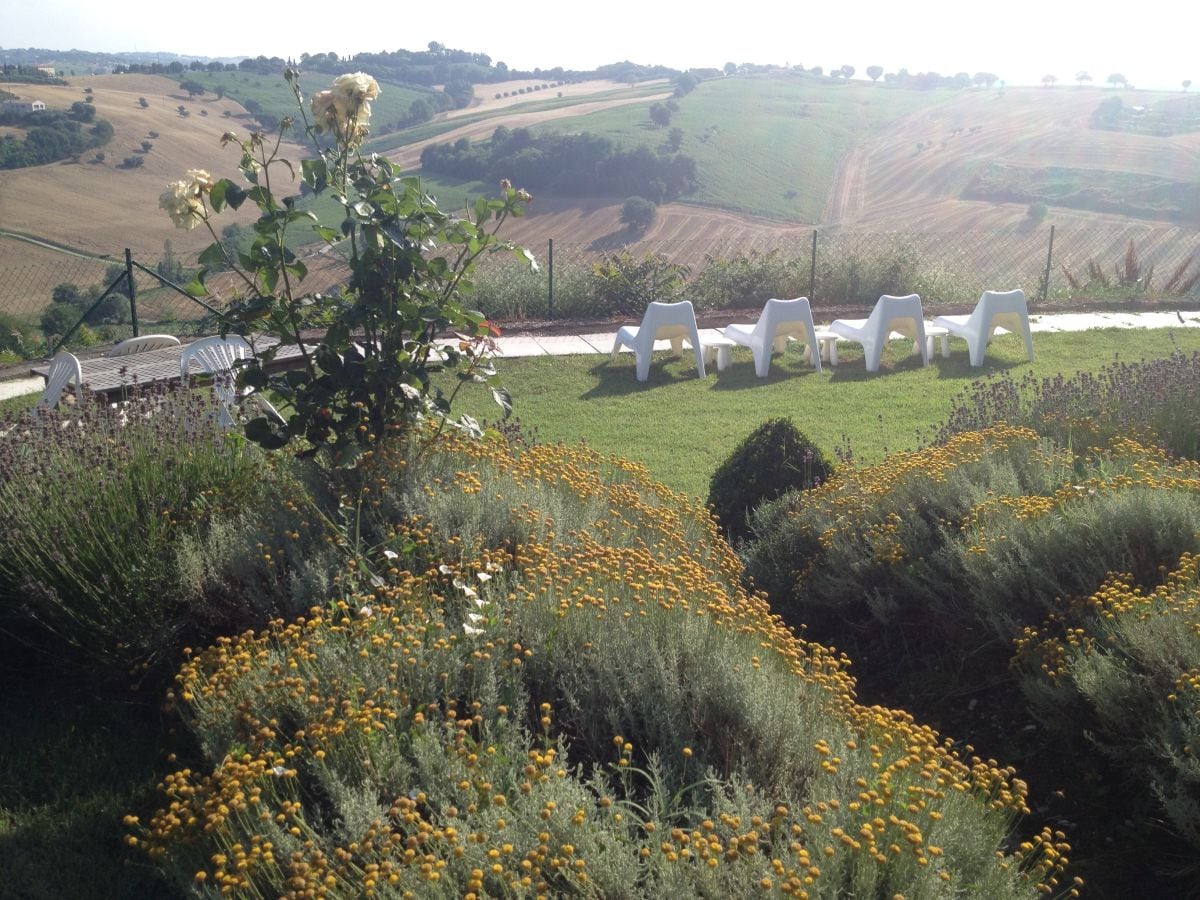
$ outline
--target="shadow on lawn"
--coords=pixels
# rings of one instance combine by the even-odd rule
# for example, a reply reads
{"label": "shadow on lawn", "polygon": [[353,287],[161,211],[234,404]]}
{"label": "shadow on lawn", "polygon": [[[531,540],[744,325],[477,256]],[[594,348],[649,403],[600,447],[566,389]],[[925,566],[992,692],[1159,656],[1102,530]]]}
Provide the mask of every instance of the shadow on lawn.
{"label": "shadow on lawn", "polygon": [[165,756],[171,748],[186,752],[155,698],[134,695],[113,686],[88,684],[79,671],[72,674],[27,666],[18,671],[6,667],[0,674],[0,849],[0,897],[38,898],[183,897],[142,852],[125,846],[123,817],[131,812],[146,818],[158,799],[154,787],[166,767]]}
{"label": "shadow on lawn", "polygon": [[699,380],[694,364],[690,355],[678,358],[667,357],[655,358],[651,363],[648,380],[643,382],[637,381],[632,357],[626,362],[623,357],[616,363],[610,363],[607,359],[589,368],[588,372],[596,378],[596,385],[582,394],[580,399],[589,399],[630,395],[672,386],[683,382]]}
{"label": "shadow on lawn", "polygon": [[[704,384],[714,391],[739,391],[790,380],[828,377],[831,383],[851,383],[880,380],[882,388],[890,374],[922,370],[922,364],[918,356],[885,359],[879,371],[872,373],[865,370],[861,353],[844,354],[835,368],[824,361],[822,374],[818,374],[799,352],[790,350],[782,355],[776,354],[773,358],[766,378],[757,378],[750,354],[737,354],[729,367],[723,372],[716,371],[715,365],[706,366]],[[664,388],[698,379],[691,353],[685,352],[681,357],[673,357],[660,352],[652,359],[647,382],[637,382],[633,356],[624,354],[613,364],[607,357],[587,370],[596,380],[596,385],[582,394],[580,399],[628,396]],[[969,381],[1028,365],[1026,359],[1006,359],[993,355],[986,358],[983,367],[970,367],[967,353],[963,352],[946,357],[936,353],[928,365],[936,370],[936,378]]]}

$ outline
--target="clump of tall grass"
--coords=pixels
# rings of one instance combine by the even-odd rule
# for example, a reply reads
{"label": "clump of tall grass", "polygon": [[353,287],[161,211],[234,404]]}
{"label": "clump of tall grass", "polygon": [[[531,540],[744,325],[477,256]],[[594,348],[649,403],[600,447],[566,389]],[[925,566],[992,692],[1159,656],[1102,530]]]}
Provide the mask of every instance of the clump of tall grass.
{"label": "clump of tall grass", "polygon": [[1061,885],[1065,836],[1044,830],[1013,851],[1005,841],[1014,818],[1026,811],[1025,788],[1009,768],[963,755],[903,712],[857,705],[844,658],[794,635],[739,583],[739,564],[702,507],[653,483],[641,468],[582,449],[454,439],[414,452],[382,447],[361,472],[372,533],[383,537],[339,575],[331,600],[299,620],[227,639],[191,655],[177,677],[172,699],[201,742],[206,762],[165,777],[160,811],[127,821],[131,840],[197,890],[272,895],[321,889],[338,894],[663,896],[740,895],[761,889],[799,896],[950,895],[1032,897]]}
{"label": "clump of tall grass", "polygon": [[877,243],[865,248],[835,236],[825,242],[817,259],[816,274],[816,294],[821,303],[837,305],[873,305],[881,294],[907,294],[913,292],[913,285],[924,264],[923,256],[914,244],[898,238],[884,237]]}

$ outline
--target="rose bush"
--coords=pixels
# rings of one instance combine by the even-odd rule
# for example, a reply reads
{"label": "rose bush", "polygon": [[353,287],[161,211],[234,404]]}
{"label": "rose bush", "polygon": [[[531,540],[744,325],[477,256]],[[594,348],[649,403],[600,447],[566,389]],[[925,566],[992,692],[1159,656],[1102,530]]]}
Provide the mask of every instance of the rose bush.
{"label": "rose bush", "polygon": [[[498,238],[498,229],[511,216],[520,216],[531,196],[502,181],[500,197],[475,201],[462,217],[444,213],[415,177],[404,177],[388,159],[360,151],[379,84],[366,73],[342,74],[305,104],[298,70],[284,72],[296,99],[299,119],[285,118],[275,136],[226,134],[221,143],[240,147],[242,183],[212,177],[198,168],[169,186],[159,202],[179,228],[207,227],[215,240],[198,258],[204,269],[188,289],[198,296],[211,296],[204,279],[206,269],[231,269],[240,280],[240,290],[223,315],[222,330],[249,336],[265,333],[302,347],[301,368],[281,373],[267,371],[275,350],[257,353],[239,373],[239,385],[257,391],[270,391],[285,415],[282,423],[262,416],[247,423],[246,436],[269,449],[298,444],[299,455],[325,458],[336,467],[353,467],[376,443],[428,417],[477,431],[469,417],[450,423],[451,402],[463,383],[484,382],[507,413],[510,403],[490,362],[496,330],[463,300],[473,291],[472,269],[483,253],[511,252],[535,268],[530,252]],[[301,232],[311,230],[348,264],[349,280],[338,290],[324,295],[304,290],[307,267],[292,247]],[[213,225],[213,215],[248,201],[259,207],[254,240],[248,249],[235,253],[225,246]],[[330,194],[343,212],[337,225],[322,224],[297,194],[280,196],[283,173],[314,195]],[[317,152],[297,167],[282,155],[284,138],[296,125]],[[431,378],[439,370],[456,370],[459,384],[447,394]],[[302,331],[315,320],[327,327],[316,344],[302,342]]]}

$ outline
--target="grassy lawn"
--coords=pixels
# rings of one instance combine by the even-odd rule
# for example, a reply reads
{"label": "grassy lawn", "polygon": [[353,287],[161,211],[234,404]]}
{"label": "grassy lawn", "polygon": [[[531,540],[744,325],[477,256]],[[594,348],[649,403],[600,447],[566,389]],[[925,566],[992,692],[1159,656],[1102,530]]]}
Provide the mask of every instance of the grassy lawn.
{"label": "grassy lawn", "polygon": [[[1103,330],[1035,336],[1036,361],[1025,361],[1022,343],[1011,334],[993,340],[983,369],[970,368],[964,344],[952,341],[949,359],[936,354],[927,369],[906,352],[912,345],[893,341],[879,374],[865,373],[861,352],[855,345],[842,345],[839,367],[816,374],[793,346],[783,357],[775,356],[767,380],[756,379],[749,351],[735,351],[731,368],[698,380],[690,355],[677,360],[657,353],[647,383],[636,382],[633,355],[625,352],[614,365],[603,355],[499,360],[498,367],[514,401],[514,415],[542,441],[587,442],[592,448],[646,464],[652,476],[676,490],[706,498],[711,472],[753,428],[768,418],[787,416],[828,454],[847,442],[860,462],[878,462],[890,451],[912,449],[949,414],[951,398],[976,379],[1008,370],[1018,380],[1028,372],[1040,377],[1096,370],[1118,357],[1127,360],[1161,357],[1175,347],[1188,354],[1200,349],[1200,329],[1140,330]],[[465,390],[455,410],[494,421],[497,409],[483,391]]]}
{"label": "grassy lawn", "polygon": [[[647,383],[635,381],[633,354],[624,352],[614,365],[603,355],[498,359],[504,384],[514,397],[514,416],[543,442],[585,442],[601,452],[619,455],[646,465],[653,477],[674,489],[703,499],[712,472],[754,427],[769,418],[786,416],[829,454],[848,445],[859,462],[880,462],[888,452],[912,449],[949,414],[951,399],[975,380],[1008,371],[1017,380],[1029,372],[1040,378],[1096,370],[1119,357],[1125,361],[1161,357],[1175,347],[1187,354],[1200,350],[1200,329],[1109,329],[1035,336],[1036,360],[1027,363],[1020,340],[1008,334],[992,341],[983,369],[970,368],[964,344],[953,341],[949,359],[936,352],[930,367],[921,367],[905,342],[893,341],[879,374],[866,374],[858,346],[842,344],[839,366],[816,375],[793,344],[783,356],[775,355],[767,379],[756,378],[749,350],[735,349],[731,368],[719,374],[710,366],[707,379],[697,379],[690,354],[675,360],[666,352],[657,353]],[[454,409],[489,422],[497,419],[497,408],[484,391],[465,388]],[[11,414],[35,403],[37,394],[0,402],[0,415]]]}
{"label": "grassy lawn", "polygon": [[0,896],[44,900],[61,897],[98,898],[115,896],[114,890],[129,891],[123,895],[166,898],[180,896],[174,886],[146,860],[123,845],[121,820],[126,813],[143,811],[155,801],[154,787],[170,746],[179,742],[169,734],[154,697],[139,701],[62,684],[61,677],[40,672],[24,681],[14,673],[4,674],[4,701],[0,710],[0,798]]}

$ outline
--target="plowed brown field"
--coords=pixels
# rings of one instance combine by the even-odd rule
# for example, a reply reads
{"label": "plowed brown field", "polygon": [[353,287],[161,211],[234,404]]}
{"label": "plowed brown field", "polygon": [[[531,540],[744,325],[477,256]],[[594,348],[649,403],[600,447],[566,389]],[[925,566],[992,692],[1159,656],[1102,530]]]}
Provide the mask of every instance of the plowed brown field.
{"label": "plowed brown field", "polygon": [[[884,132],[862,142],[843,161],[823,216],[825,223],[885,231],[904,229],[947,232],[1008,228],[1020,223],[1028,207],[1024,205],[957,199],[976,172],[992,163],[1037,167],[1053,166],[1126,172],[1193,181],[1200,175],[1200,134],[1160,137],[1090,129],[1088,120],[1098,104],[1112,92],[1099,89],[1025,88],[1000,91],[958,93],[942,104],[905,117]],[[1051,220],[1062,227],[1143,224],[1158,234],[1195,233],[1192,229],[1130,219],[1123,216],[1056,208]],[[1148,102],[1136,94],[1121,92],[1128,105]]]}

